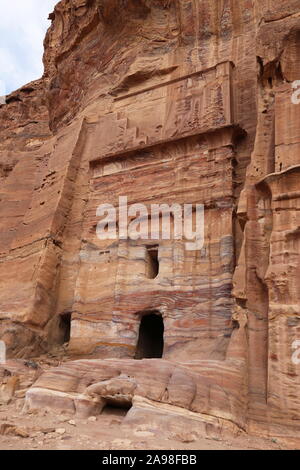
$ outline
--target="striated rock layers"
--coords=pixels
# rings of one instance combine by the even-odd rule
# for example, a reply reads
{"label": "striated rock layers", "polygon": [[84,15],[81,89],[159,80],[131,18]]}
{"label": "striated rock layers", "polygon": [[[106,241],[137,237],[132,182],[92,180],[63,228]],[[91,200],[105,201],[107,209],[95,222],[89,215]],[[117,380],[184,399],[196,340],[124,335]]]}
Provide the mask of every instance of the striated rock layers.
{"label": "striated rock layers", "polygon": [[[28,392],[25,406],[63,408],[86,415],[98,412],[109,402],[132,407],[126,419],[137,420],[163,416],[177,422],[242,429],[247,432],[286,437],[300,437],[300,368],[293,349],[300,339],[300,105],[293,94],[300,78],[300,0],[106,0],[61,0],[50,17],[52,22],[45,39],[44,77],[12,93],[0,108],[0,339],[6,342],[8,358],[36,357],[66,342],[66,363],[42,375]],[[186,250],[186,240],[177,239],[173,231],[170,241],[161,232],[156,240],[121,238],[119,220],[116,239],[100,240],[97,234],[99,204],[118,206],[120,196],[127,196],[129,204],[203,204],[205,209],[204,246],[199,250]]]}

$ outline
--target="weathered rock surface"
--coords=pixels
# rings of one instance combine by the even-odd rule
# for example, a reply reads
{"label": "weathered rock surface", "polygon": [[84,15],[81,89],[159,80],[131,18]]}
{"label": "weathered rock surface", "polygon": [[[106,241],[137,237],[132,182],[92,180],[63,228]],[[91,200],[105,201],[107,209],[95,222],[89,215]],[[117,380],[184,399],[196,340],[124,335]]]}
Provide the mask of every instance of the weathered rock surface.
{"label": "weathered rock surface", "polygon": [[[126,419],[164,415],[203,420],[222,420],[246,431],[260,434],[300,437],[300,365],[292,361],[293,345],[300,337],[300,232],[299,205],[300,105],[292,101],[293,82],[300,79],[300,9],[299,0],[224,0],[216,2],[205,0],[61,0],[51,15],[52,23],[45,40],[45,76],[10,95],[0,111],[0,338],[6,342],[8,357],[34,357],[68,341],[67,356],[82,360],[68,362],[42,375],[26,395],[27,407],[65,407],[89,415],[115,399],[123,406],[134,403]],[[185,240],[159,238],[155,240],[98,240],[96,207],[106,203],[117,206],[120,196],[128,196],[128,204],[205,204],[205,246],[199,251],[186,251]],[[162,316],[164,327],[163,359],[136,361],[141,319],[148,313]],[[158,276],[154,274],[153,253],[157,253]]]}
{"label": "weathered rock surface", "polygon": [[121,359],[108,359],[103,361],[98,359],[68,362],[43,374],[27,392],[25,405],[27,410],[54,408],[58,410],[75,413],[79,418],[98,415],[108,405],[130,408],[124,424],[142,425],[144,413],[159,426],[162,418],[170,431],[180,430],[180,426],[191,426],[196,430],[202,429],[204,435],[209,433],[213,428],[217,434],[223,429],[225,434],[246,429],[246,385],[243,381],[241,370],[242,365],[237,361],[229,362],[225,365],[217,361],[209,361],[201,363],[175,363],[161,359],[150,359],[137,361]]}

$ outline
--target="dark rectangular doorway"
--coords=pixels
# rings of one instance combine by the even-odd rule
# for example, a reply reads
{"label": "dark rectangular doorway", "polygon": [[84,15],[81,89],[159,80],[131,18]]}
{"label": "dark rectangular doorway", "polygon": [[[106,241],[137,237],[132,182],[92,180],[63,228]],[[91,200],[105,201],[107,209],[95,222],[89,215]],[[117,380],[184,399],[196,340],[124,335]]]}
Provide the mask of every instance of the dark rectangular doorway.
{"label": "dark rectangular doorway", "polygon": [[162,315],[158,312],[150,312],[142,316],[139,331],[139,335],[135,357],[135,359],[152,358],[162,358],[163,354],[164,344],[164,325]]}

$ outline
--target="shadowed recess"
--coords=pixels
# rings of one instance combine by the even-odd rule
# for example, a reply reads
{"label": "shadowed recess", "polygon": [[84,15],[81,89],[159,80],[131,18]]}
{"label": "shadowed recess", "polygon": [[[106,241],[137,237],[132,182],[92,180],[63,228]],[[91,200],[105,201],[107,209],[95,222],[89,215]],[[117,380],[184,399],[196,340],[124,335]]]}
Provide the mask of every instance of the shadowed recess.
{"label": "shadowed recess", "polygon": [[164,337],[164,325],[162,316],[158,313],[152,311],[151,313],[144,315],[141,320],[139,332],[139,337],[136,352],[135,359],[152,358],[162,358],[163,354],[164,342],[163,335]]}

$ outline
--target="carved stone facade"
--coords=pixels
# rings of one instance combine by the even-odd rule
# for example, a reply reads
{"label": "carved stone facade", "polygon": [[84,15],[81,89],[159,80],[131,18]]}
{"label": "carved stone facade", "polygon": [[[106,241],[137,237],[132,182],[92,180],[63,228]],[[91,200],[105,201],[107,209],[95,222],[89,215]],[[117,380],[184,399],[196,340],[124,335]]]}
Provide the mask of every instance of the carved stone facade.
{"label": "carved stone facade", "polygon": [[[27,394],[27,407],[63,407],[85,414],[102,410],[103,400],[118,400],[112,391],[121,388],[126,403],[133,402],[132,421],[163,411],[172,423],[183,418],[196,426],[228,427],[266,435],[300,437],[299,365],[292,363],[293,343],[300,338],[300,251],[299,188],[300,106],[292,102],[293,82],[300,79],[300,14],[298,1],[246,0],[211,2],[207,0],[147,1],[61,0],[51,15],[52,23],[45,40],[45,73],[42,79],[14,92],[0,109],[1,134],[0,153],[0,231],[0,338],[6,342],[9,357],[35,357],[67,341],[66,356],[70,362],[44,374]],[[100,240],[97,236],[97,209],[101,203],[117,206],[120,198],[126,196],[129,204],[203,204],[205,209],[204,247],[198,251],[185,250],[185,239],[126,240]],[[139,347],[143,317],[151,315],[161,318],[164,344],[161,358],[134,360],[144,356]]]}

